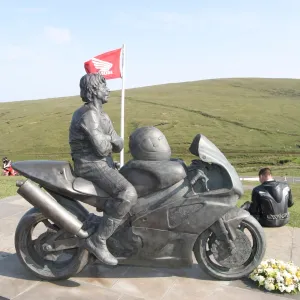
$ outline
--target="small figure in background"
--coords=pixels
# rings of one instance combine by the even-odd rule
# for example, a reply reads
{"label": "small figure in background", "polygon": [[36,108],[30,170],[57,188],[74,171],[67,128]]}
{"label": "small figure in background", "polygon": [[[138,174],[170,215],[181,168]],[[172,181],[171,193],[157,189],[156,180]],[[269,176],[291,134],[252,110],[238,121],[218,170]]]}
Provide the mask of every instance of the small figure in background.
{"label": "small figure in background", "polygon": [[2,160],[3,165],[2,167],[3,169],[3,175],[6,176],[18,176],[18,174],[12,167],[12,161],[10,160],[6,157],[2,158]]}
{"label": "small figure in background", "polygon": [[288,210],[288,207],[290,207],[294,204],[293,202],[291,189],[287,183],[288,182],[280,182],[273,179],[270,168],[264,168],[259,171],[259,179],[261,184],[253,189],[252,194],[252,201],[244,203],[241,208],[245,209],[259,221],[262,226],[269,227],[278,227],[286,225],[289,221],[290,217]]}

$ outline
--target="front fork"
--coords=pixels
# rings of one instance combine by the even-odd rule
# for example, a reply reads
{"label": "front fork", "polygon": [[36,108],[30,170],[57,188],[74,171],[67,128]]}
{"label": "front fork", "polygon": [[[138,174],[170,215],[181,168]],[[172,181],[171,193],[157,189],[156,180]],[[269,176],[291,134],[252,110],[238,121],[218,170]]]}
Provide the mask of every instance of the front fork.
{"label": "front fork", "polygon": [[235,247],[234,241],[236,238],[236,232],[238,227],[242,221],[244,219],[251,215],[250,214],[250,213],[246,210],[235,207],[229,211],[221,218],[214,223],[210,228],[214,233],[216,237],[217,240],[224,242],[231,254],[234,251]]}

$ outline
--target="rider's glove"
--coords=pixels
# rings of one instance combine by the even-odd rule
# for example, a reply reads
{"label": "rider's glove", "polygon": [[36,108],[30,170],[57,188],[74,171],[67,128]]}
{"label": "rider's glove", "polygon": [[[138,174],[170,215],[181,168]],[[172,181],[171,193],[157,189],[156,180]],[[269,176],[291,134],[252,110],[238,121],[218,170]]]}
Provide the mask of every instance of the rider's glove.
{"label": "rider's glove", "polygon": [[113,152],[118,153],[123,149],[124,145],[123,139],[119,137],[120,138],[117,138],[111,141],[111,143],[113,148]]}

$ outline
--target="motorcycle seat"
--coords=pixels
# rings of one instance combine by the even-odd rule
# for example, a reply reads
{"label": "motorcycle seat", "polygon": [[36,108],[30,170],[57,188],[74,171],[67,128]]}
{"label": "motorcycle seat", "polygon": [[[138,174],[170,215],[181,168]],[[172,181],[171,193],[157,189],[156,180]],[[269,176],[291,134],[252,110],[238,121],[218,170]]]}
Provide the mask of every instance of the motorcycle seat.
{"label": "motorcycle seat", "polygon": [[186,170],[180,162],[172,160],[160,161],[150,161],[138,160],[132,159],[121,168],[120,172],[135,188],[139,197],[167,188],[173,185],[186,178],[187,174]]}
{"label": "motorcycle seat", "polygon": [[87,195],[99,197],[104,198],[111,198],[111,196],[101,189],[96,185],[93,183],[92,182],[80,177],[76,177],[73,182],[72,185],[73,189],[77,192]]}

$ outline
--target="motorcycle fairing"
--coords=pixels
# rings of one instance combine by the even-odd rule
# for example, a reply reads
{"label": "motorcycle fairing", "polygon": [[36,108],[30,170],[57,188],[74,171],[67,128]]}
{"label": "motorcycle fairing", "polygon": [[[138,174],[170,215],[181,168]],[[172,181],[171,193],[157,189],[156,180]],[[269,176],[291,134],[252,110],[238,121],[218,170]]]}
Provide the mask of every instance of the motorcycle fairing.
{"label": "motorcycle fairing", "polygon": [[230,193],[216,194],[213,195],[208,193],[189,198],[181,197],[185,190],[183,188],[165,201],[164,205],[144,213],[141,213],[132,217],[132,226],[134,227],[149,228],[161,230],[166,230],[200,235],[204,230],[212,225],[216,221],[234,207],[237,200],[238,196]]}
{"label": "motorcycle fairing", "polygon": [[[191,152],[198,155],[201,161],[212,166],[210,181],[219,181],[209,186],[215,189],[211,191],[204,191],[193,194],[190,190],[190,182],[187,178],[174,189],[172,194],[160,194],[160,201],[152,199],[152,195],[146,198],[149,204],[143,209],[138,209],[139,203],[132,209],[133,216],[131,218],[132,226],[129,230],[132,234],[141,239],[143,247],[139,248],[138,252],[119,262],[125,264],[129,263],[147,266],[187,266],[192,264],[192,250],[195,242],[199,235],[219,220],[224,217],[224,222],[234,239],[236,228],[243,218],[248,216],[234,207],[238,199],[243,192],[243,187],[235,170],[216,146],[203,136],[197,135],[192,143],[191,148],[196,141],[196,147]],[[123,258],[122,251],[119,251],[119,258]]]}
{"label": "motorcycle fairing", "polygon": [[[126,227],[121,226],[108,241],[109,250],[118,258],[120,264],[131,264],[143,266],[178,267],[189,266],[193,263],[192,258],[192,252],[194,244],[200,234],[232,209],[237,200],[238,196],[228,189],[224,189],[205,193],[191,197],[185,197],[189,194],[190,188],[188,178],[167,189],[146,197],[140,198],[138,203],[132,209],[130,213],[130,226]],[[128,237],[134,237],[133,241]]]}
{"label": "motorcycle fairing", "polygon": [[[126,246],[125,250],[120,247],[109,248],[118,259],[120,264],[131,264],[140,266],[167,267],[179,267],[190,266],[193,264],[192,253],[193,248],[198,236],[225,215],[224,223],[234,239],[236,227],[246,215],[239,212],[231,214],[232,204],[237,201],[238,195],[229,194],[224,193],[222,204],[218,195],[213,196],[209,195],[205,197],[190,199],[183,199],[181,192],[185,189],[183,188],[165,201],[162,208],[158,208],[145,214],[131,217],[131,227],[118,229],[124,232],[117,234],[120,244],[124,240],[126,244],[133,245],[127,236],[131,236],[140,239],[140,243],[136,247],[134,252],[131,253]],[[115,233],[111,238],[115,238]]]}
{"label": "motorcycle fairing", "polygon": [[[158,230],[150,228],[145,232],[144,228],[138,228],[134,227],[133,234],[138,237],[142,237],[142,247],[139,247],[138,252],[132,255],[124,256],[122,252],[113,254],[118,258],[119,264],[152,267],[187,267],[193,264],[192,250],[198,235],[196,234],[191,234],[161,230]],[[114,250],[109,248],[111,252]]]}
{"label": "motorcycle fairing", "polygon": [[[221,166],[228,174],[231,181],[231,186],[232,190],[240,196],[243,194],[243,187],[239,177],[235,169],[229,162],[222,152],[207,138],[204,135],[198,134],[194,139],[190,147],[190,152],[195,155],[199,157],[201,161],[211,164],[215,164]],[[209,179],[212,180],[214,179]]]}

